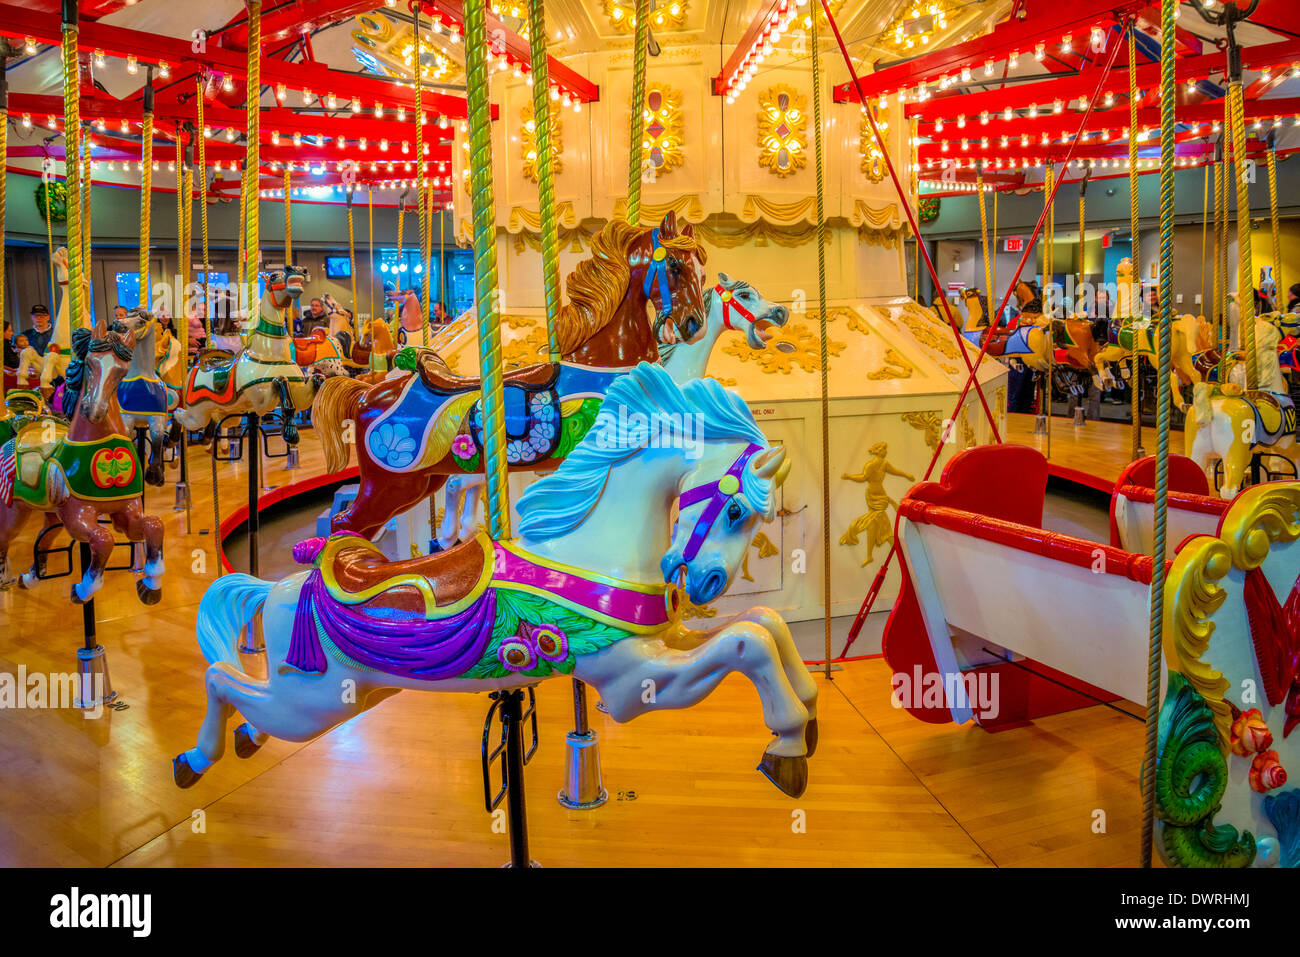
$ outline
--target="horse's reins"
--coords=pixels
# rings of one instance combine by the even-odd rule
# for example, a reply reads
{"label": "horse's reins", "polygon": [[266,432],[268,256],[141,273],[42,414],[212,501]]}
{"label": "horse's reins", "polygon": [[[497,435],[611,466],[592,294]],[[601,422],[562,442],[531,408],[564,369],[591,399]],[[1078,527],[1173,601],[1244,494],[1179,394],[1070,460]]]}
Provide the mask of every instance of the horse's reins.
{"label": "horse's reins", "polygon": [[720,282],[715,287],[715,292],[719,295],[722,306],[722,320],[724,328],[733,331],[744,331],[731,323],[730,314],[733,310],[742,317],[752,326],[756,321],[753,313],[744,306],[735,298],[733,290],[724,288]]}
{"label": "horse's reins", "polygon": [[744,471],[753,455],[762,450],[761,446],[751,443],[740,454],[720,479],[697,486],[681,494],[679,498],[679,512],[701,502],[707,503],[693,529],[683,554],[683,562],[689,562],[695,558],[703,544],[711,527],[724,506],[743,489],[742,479]]}
{"label": "horse's reins", "polygon": [[[668,249],[661,244],[659,227],[654,227],[651,233],[652,251],[643,282],[643,294],[654,303],[653,289],[658,289],[658,301],[654,331],[657,340],[664,325],[671,317],[674,306],[668,271],[669,258]],[[684,341],[687,337],[683,336],[679,326],[677,333]]]}

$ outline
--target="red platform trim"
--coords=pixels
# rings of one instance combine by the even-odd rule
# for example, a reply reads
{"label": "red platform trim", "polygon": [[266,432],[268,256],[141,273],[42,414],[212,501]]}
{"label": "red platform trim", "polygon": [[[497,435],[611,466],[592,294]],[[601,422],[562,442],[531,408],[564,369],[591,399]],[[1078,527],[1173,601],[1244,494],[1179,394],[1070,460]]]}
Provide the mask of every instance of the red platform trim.
{"label": "red platform trim", "polygon": [[1151,583],[1153,571],[1152,557],[1127,552],[1115,547],[950,508],[905,498],[899,508],[900,514],[916,523],[932,525],[1079,567],[1092,569],[1096,567],[1099,550],[1104,558],[1100,574],[1117,575],[1147,585]]}

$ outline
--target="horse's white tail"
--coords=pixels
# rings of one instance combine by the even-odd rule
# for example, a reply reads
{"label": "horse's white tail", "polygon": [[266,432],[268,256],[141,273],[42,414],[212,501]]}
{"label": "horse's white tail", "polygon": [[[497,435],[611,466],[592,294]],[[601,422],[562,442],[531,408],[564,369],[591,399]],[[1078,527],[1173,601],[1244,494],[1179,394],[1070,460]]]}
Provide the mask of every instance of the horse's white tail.
{"label": "horse's white tail", "polygon": [[236,645],[237,638],[244,627],[262,608],[275,583],[236,573],[221,577],[209,587],[201,600],[197,624],[197,640],[208,663],[221,661],[240,666]]}

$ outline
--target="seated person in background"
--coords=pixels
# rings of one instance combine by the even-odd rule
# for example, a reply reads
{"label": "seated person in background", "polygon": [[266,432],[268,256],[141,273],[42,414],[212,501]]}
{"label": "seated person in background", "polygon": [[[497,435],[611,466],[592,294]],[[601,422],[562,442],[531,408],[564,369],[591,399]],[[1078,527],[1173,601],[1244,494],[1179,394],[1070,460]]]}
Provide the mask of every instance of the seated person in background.
{"label": "seated person in background", "polygon": [[442,302],[435,300],[432,306],[431,323],[435,325],[443,325],[451,320],[447,313]]}
{"label": "seated person in background", "polygon": [[29,345],[40,355],[44,355],[53,337],[53,329],[48,309],[43,305],[37,304],[32,307],[30,318],[30,326],[24,332]]}
{"label": "seated person in background", "polygon": [[1296,283],[1290,287],[1287,302],[1287,312],[1296,312],[1300,307],[1300,283]]}
{"label": "seated person in background", "polygon": [[128,309],[120,303],[114,306],[114,320],[120,322],[125,321],[128,315]]}
{"label": "seated person in background", "polygon": [[326,310],[324,301],[320,298],[313,298],[310,302],[310,308],[294,321],[294,336],[302,338],[308,337],[317,328],[325,328],[328,332],[329,322],[329,316]]}

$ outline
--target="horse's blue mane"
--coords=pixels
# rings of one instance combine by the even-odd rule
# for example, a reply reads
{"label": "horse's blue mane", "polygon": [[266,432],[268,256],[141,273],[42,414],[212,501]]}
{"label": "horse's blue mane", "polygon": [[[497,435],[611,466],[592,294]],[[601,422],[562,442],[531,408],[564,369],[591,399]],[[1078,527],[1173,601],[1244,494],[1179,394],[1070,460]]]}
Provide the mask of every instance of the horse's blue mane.
{"label": "horse's blue mane", "polygon": [[[768,443],[743,399],[709,378],[694,381],[681,388],[662,367],[643,362],[611,385],[595,422],[583,440],[554,473],[532,484],[518,500],[519,532],[537,538],[565,534],[581,524],[601,497],[612,467],[636,455],[656,436],[644,424],[664,421],[663,416],[676,423],[692,422],[692,441],[735,441],[752,443],[766,450]],[[759,479],[750,473],[743,484],[744,496],[754,510],[767,516],[771,512],[774,491],[771,480]]]}

